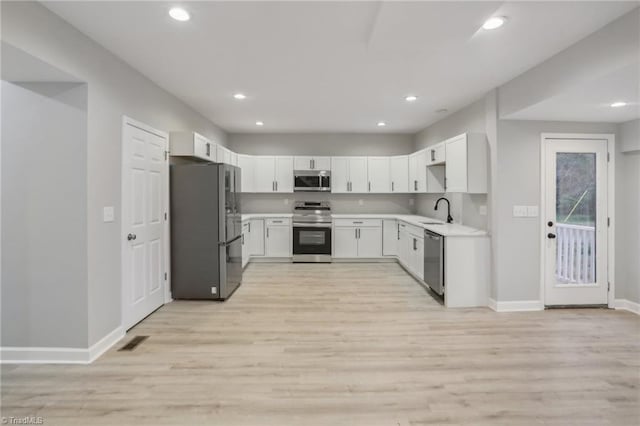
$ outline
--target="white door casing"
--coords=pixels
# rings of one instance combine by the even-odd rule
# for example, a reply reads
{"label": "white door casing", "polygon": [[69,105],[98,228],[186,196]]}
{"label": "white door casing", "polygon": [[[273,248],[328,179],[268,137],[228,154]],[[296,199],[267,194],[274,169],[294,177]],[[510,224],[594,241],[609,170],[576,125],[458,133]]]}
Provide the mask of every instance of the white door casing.
{"label": "white door casing", "polygon": [[168,207],[168,134],[157,130],[129,118],[125,117],[123,121],[122,162],[122,216],[121,227],[122,249],[122,323],[125,330],[130,328],[170,299],[168,281],[169,258]]}
{"label": "white door casing", "polygon": [[[606,304],[613,307],[613,263],[614,259],[613,228],[613,164],[608,161],[614,148],[613,135],[561,135],[543,135],[541,149],[541,238],[541,298],[545,305],[595,305]],[[558,180],[556,171],[558,158],[584,155],[593,162],[595,193],[595,207],[592,224],[574,224],[567,220],[567,213],[559,214],[557,204],[557,186]],[[579,198],[571,205],[580,205]],[[560,193],[565,192],[560,181]]]}

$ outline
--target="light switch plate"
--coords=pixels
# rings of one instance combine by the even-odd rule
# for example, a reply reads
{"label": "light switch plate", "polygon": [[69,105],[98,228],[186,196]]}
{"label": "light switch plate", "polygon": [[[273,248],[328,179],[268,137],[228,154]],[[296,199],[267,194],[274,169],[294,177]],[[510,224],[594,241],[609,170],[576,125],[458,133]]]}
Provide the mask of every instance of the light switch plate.
{"label": "light switch plate", "polygon": [[481,205],[479,208],[479,214],[483,216],[486,216],[487,214],[487,206],[485,205]]}
{"label": "light switch plate", "polygon": [[105,206],[103,209],[103,220],[105,223],[114,222],[115,220],[115,214],[114,207],[112,206]]}
{"label": "light switch plate", "polygon": [[536,204],[536,206],[527,206],[527,216],[530,217],[538,217],[539,215],[539,208]]}
{"label": "light switch plate", "polygon": [[527,206],[514,205],[513,208],[513,217],[526,217],[527,215]]}

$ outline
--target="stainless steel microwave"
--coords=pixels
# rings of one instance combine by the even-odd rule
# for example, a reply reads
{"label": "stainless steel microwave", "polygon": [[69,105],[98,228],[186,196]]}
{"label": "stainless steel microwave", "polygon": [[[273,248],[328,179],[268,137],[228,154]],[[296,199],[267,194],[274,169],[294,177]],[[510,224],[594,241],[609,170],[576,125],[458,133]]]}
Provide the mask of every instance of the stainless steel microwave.
{"label": "stainless steel microwave", "polygon": [[326,170],[319,170],[310,171],[304,170],[294,170],[294,192],[327,192],[331,191],[331,187],[330,183],[331,179],[331,172]]}

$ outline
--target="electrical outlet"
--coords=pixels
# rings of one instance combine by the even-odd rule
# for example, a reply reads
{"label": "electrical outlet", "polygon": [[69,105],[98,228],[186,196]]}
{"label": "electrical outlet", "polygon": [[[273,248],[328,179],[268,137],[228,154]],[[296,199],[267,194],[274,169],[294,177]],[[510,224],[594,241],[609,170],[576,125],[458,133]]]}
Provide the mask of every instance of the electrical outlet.
{"label": "electrical outlet", "polygon": [[533,206],[527,206],[527,216],[530,217],[538,217],[539,215],[539,209],[537,205]]}
{"label": "electrical outlet", "polygon": [[513,207],[513,217],[526,217],[527,215],[527,206],[523,206],[515,205]]}
{"label": "electrical outlet", "polygon": [[112,206],[107,206],[103,208],[103,220],[105,223],[114,222],[115,220],[115,216],[114,207]]}
{"label": "electrical outlet", "polygon": [[363,199],[359,199],[358,202],[359,205],[362,206],[364,205],[364,201]]}
{"label": "electrical outlet", "polygon": [[211,287],[211,294],[215,294],[213,295],[217,294],[217,287]]}
{"label": "electrical outlet", "polygon": [[487,206],[485,205],[481,205],[479,208],[479,214],[482,216],[486,216],[487,214]]}

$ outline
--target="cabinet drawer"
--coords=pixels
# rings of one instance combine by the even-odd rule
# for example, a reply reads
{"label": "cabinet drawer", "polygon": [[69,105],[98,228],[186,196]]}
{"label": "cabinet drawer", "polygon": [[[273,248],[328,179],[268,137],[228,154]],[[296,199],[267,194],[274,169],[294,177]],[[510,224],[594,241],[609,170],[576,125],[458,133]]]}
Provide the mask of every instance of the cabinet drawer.
{"label": "cabinet drawer", "polygon": [[410,234],[414,236],[423,238],[424,234],[424,230],[422,228],[412,225],[408,224],[404,222],[400,222],[400,228]]}
{"label": "cabinet drawer", "polygon": [[339,227],[382,227],[382,219],[334,219],[334,226]]}
{"label": "cabinet drawer", "polygon": [[291,224],[291,219],[289,218],[268,218],[266,219],[265,220],[266,226],[290,226]]}

